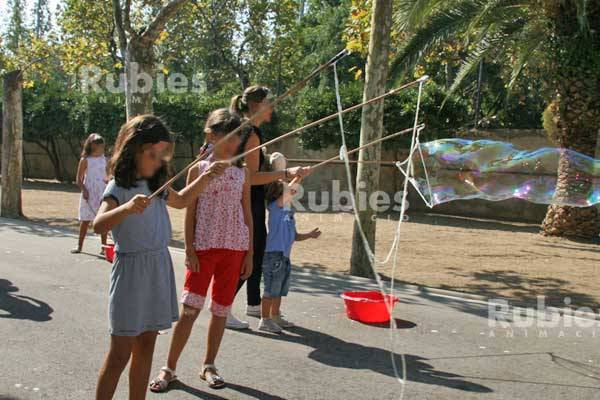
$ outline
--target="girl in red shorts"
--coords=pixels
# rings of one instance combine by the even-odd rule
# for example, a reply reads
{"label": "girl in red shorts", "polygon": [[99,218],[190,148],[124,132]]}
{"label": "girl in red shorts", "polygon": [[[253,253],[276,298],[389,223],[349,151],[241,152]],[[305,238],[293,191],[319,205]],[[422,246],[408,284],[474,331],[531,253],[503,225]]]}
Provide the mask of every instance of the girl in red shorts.
{"label": "girl in red shorts", "polygon": [[[169,384],[177,379],[175,372],[177,362],[186,344],[197,316],[207,301],[207,292],[212,281],[210,305],[212,316],[209,324],[206,353],[200,376],[212,388],[224,387],[225,383],[214,364],[224,332],[227,315],[230,311],[240,277],[245,280],[252,272],[252,227],[252,220],[250,204],[250,181],[247,170],[239,166],[231,166],[221,176],[213,178],[195,204],[187,208],[185,220],[186,276],[181,302],[182,306],[181,316],[174,329],[166,367],[162,368],[159,376],[150,385],[150,390],[157,392],[166,390]],[[217,145],[208,159],[200,162],[198,167],[191,169],[188,175],[188,183],[192,181],[210,166],[212,162],[226,160],[234,156],[241,139],[236,134],[221,143],[222,138],[240,125],[240,119],[226,109],[217,109],[210,114],[206,123],[205,131],[207,142]]]}

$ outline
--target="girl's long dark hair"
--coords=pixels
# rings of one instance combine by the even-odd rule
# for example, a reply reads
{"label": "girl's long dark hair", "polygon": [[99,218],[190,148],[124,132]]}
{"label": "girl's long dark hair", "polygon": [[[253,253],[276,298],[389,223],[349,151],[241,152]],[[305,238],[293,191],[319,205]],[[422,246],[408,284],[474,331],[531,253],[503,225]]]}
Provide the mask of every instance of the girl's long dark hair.
{"label": "girl's long dark hair", "polygon": [[[127,189],[134,187],[138,178],[136,164],[136,158],[143,150],[144,144],[155,144],[161,142],[166,142],[171,143],[171,147],[168,152],[172,155],[173,149],[173,137],[170,131],[166,125],[159,117],[150,114],[136,116],[124,124],[121,128],[116,141],[113,155],[110,162],[110,172],[114,177],[117,185]],[[165,161],[161,167],[151,178],[147,178],[149,188],[152,193],[163,185],[168,179],[170,174],[168,161]]]}
{"label": "girl's long dark hair", "polygon": [[91,133],[84,142],[82,151],[81,156],[81,158],[84,158],[89,157],[93,150],[93,145],[100,145],[105,143],[103,137],[96,133]]}
{"label": "girl's long dark hair", "polygon": [[230,108],[231,112],[241,116],[249,111],[249,103],[258,103],[262,102],[266,98],[267,98],[270,92],[267,87],[257,85],[253,85],[246,88],[241,95],[237,95],[233,97],[230,104]]}

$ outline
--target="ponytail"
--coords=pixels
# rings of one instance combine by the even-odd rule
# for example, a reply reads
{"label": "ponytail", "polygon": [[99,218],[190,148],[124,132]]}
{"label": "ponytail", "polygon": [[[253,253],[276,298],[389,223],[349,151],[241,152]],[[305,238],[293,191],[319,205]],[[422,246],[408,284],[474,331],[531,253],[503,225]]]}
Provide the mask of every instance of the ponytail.
{"label": "ponytail", "polygon": [[249,103],[259,103],[269,96],[269,89],[263,86],[254,85],[246,88],[242,94],[232,97],[230,107],[231,112],[240,116],[243,116],[243,114],[249,112]]}
{"label": "ponytail", "polygon": [[241,116],[246,110],[242,109],[242,105],[243,95],[237,95],[232,97],[230,105],[230,109],[231,113]]}

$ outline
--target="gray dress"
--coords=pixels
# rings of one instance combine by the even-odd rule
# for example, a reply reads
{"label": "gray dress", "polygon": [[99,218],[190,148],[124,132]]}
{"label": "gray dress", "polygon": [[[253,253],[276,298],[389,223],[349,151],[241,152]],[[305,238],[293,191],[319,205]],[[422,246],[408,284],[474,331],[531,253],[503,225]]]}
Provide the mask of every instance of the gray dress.
{"label": "gray dress", "polygon": [[[112,229],[112,234],[116,244],[116,251],[110,279],[109,306],[110,334],[117,336],[136,336],[147,331],[156,331],[170,328],[173,322],[178,320],[178,309],[175,279],[171,257],[167,247],[171,237],[171,226],[165,198],[157,197],[150,204],[143,213],[129,216],[121,223]],[[138,181],[135,187],[128,189],[117,186],[114,180],[110,180],[102,198],[110,197],[120,205],[125,203],[138,194],[149,195],[150,191],[145,180]]]}

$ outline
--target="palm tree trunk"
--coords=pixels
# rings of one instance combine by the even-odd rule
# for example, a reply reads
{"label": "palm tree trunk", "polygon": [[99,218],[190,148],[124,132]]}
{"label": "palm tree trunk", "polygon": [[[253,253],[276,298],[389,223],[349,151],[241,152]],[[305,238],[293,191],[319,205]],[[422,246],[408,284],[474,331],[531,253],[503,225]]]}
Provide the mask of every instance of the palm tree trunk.
{"label": "palm tree trunk", "polygon": [[[598,35],[593,33],[588,38],[572,30],[578,29],[573,16],[574,10],[565,10],[564,6],[552,9],[552,15],[555,19],[555,30],[557,34],[556,51],[549,55],[552,74],[553,97],[550,110],[556,123],[559,145],[592,157],[595,156],[598,129],[600,125],[600,64],[598,57],[600,46]],[[600,215],[596,207],[579,208],[566,206],[551,205],[542,224],[542,233],[546,235],[588,238],[596,238],[600,233]],[[592,176],[582,176],[567,156],[562,156],[559,161],[556,189],[556,197],[559,199],[574,195],[588,197],[592,192]],[[589,19],[600,18],[600,7],[590,7],[589,12],[595,15],[588,15]]]}

